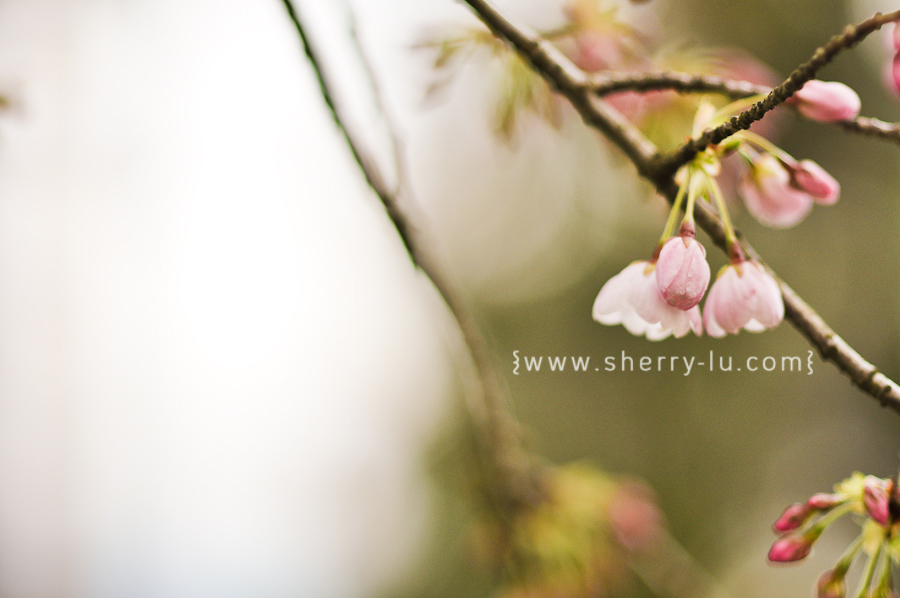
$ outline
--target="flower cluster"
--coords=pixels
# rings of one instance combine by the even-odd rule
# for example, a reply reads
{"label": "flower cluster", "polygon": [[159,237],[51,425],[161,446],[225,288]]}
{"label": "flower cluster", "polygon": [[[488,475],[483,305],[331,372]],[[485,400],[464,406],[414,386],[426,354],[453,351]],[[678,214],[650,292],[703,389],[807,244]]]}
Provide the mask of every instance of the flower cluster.
{"label": "flower cluster", "polygon": [[[721,159],[736,151],[748,165],[738,184],[738,190],[749,212],[761,223],[773,228],[787,228],[801,222],[816,203],[826,205],[836,203],[840,193],[839,183],[812,160],[797,160],[754,131],[740,131],[721,145],[708,148],[682,169],[676,178],[680,185],[662,236],[650,260],[634,262],[604,285],[593,304],[593,319],[608,325],[623,324],[631,334],[646,336],[650,340],[660,340],[672,335],[680,339],[692,330],[700,336],[704,329],[712,336],[719,337],[745,330],[757,332],[776,327],[784,318],[784,305],[779,285],[760,263],[746,259],[734,232],[723,195],[716,178],[721,172]],[[807,116],[819,120],[840,120],[854,117],[859,111],[859,99],[851,89],[839,83],[810,81],[792,98],[794,107]],[[714,203],[723,221],[730,264],[720,270],[710,289],[710,271],[705,250],[695,237],[694,210],[697,200]],[[720,123],[759,98],[749,98],[719,109],[708,103],[702,103],[695,116],[693,134],[696,138],[705,130]],[[686,197],[685,217],[677,236],[672,235]],[[702,314],[698,305],[709,288],[709,292]]]}
{"label": "flower cluster", "polygon": [[811,551],[813,545],[827,527],[850,512],[862,517],[860,534],[831,568],[820,576],[816,588],[816,598],[843,598],[847,595],[845,579],[851,565],[860,554],[864,554],[866,563],[863,569],[855,596],[878,598],[895,598],[892,579],[892,565],[900,562],[900,496],[894,481],[856,472],[851,477],[835,486],[833,494],[815,494],[806,503],[796,503],[788,507],[772,527],[780,536],[768,553],[768,561],[778,563],[795,562],[804,559]]}

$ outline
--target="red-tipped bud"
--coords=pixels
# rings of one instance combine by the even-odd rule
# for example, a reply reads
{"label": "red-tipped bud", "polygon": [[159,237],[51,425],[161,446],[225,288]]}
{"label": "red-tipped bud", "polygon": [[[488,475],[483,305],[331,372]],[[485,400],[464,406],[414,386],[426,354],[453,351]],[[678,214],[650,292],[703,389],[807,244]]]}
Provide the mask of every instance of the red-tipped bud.
{"label": "red-tipped bud", "polygon": [[840,571],[833,569],[825,572],[821,575],[817,583],[816,590],[816,598],[845,598],[846,594],[846,587],[844,579],[847,570]]}
{"label": "red-tipped bud", "polygon": [[892,484],[893,482],[872,476],[866,476],[864,483],[864,503],[867,511],[873,520],[877,522],[882,526],[886,525],[890,517],[889,501]]}
{"label": "red-tipped bud", "polygon": [[839,494],[817,493],[808,500],[807,504],[814,509],[821,510],[828,510],[842,503],[846,502],[847,498]]}
{"label": "red-tipped bud", "polygon": [[778,539],[772,546],[768,554],[768,560],[772,562],[793,562],[801,560],[810,554],[813,542],[816,538],[806,536],[790,535]]}
{"label": "red-tipped bud", "polygon": [[794,503],[786,508],[782,514],[773,525],[773,529],[777,532],[786,532],[795,530],[805,523],[813,513],[816,510],[808,504],[800,503]]}

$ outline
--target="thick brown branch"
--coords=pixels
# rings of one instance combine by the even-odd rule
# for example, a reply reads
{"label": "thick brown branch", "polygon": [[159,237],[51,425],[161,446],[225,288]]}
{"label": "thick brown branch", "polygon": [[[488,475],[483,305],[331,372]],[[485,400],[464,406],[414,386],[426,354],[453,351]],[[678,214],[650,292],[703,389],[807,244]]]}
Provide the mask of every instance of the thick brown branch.
{"label": "thick brown branch", "polygon": [[479,455],[487,471],[483,472],[494,506],[505,512],[540,501],[542,497],[541,484],[538,471],[521,445],[516,424],[510,414],[509,389],[475,317],[431,251],[399,204],[396,194],[387,188],[377,162],[365,146],[348,127],[331,82],[301,19],[290,0],[282,0],[302,43],[305,52],[315,72],[322,95],[337,126],[344,136],[355,159],[370,186],[379,197],[402,239],[414,264],[427,275],[443,298],[457,322],[477,373],[475,382],[469,385],[475,396],[470,396],[471,413],[477,438]]}
{"label": "thick brown branch", "polygon": [[[526,28],[515,24],[492,8],[485,0],[465,0],[492,32],[511,44],[536,71],[569,100],[585,121],[605,135],[623,151],[635,165],[640,174],[655,185],[659,191],[671,204],[678,189],[673,177],[674,171],[656,169],[656,148],[634,126],[608,105],[585,89],[587,77],[555,49]],[[858,386],[881,403],[900,413],[900,388],[857,353],[826,324],[823,319],[786,284],[778,278],[784,298],[787,317],[819,351],[824,358],[832,361]],[[720,219],[710,206],[698,201],[695,214],[698,225],[706,231],[717,245],[725,250],[725,232]],[[759,261],[759,256],[751,246],[742,240],[745,254]]]}
{"label": "thick brown branch", "polygon": [[835,36],[824,46],[817,49],[810,60],[800,66],[781,84],[775,88],[762,100],[724,124],[706,131],[698,138],[690,141],[664,158],[658,166],[662,174],[673,174],[683,165],[711,145],[718,144],[738,131],[745,130],[798,91],[807,82],[813,79],[818,71],[831,62],[836,55],[845,50],[853,47],[871,33],[879,29],[884,25],[900,19],[900,10],[884,15],[880,13],[856,25],[848,25],[842,34]]}

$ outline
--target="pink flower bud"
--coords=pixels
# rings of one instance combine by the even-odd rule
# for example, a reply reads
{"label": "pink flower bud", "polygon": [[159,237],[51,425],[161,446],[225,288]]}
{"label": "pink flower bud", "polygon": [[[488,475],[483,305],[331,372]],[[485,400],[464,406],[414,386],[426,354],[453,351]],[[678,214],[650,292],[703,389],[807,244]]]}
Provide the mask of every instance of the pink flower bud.
{"label": "pink flower bud", "polygon": [[894,92],[900,94],[900,51],[894,57],[888,68],[888,72],[887,77],[889,85]]}
{"label": "pink flower bud", "polygon": [[890,510],[889,505],[892,482],[873,476],[866,476],[864,483],[864,494],[863,496],[865,507],[871,518],[883,526],[886,525],[890,517]]}
{"label": "pink flower bud", "polygon": [[833,569],[824,572],[820,577],[817,583],[816,590],[816,598],[845,598],[846,594],[846,587],[844,579],[847,570],[840,571]]}
{"label": "pink flower bud", "polygon": [[810,160],[803,160],[798,163],[789,166],[792,182],[794,186],[810,195],[817,203],[829,205],[837,202],[840,192],[840,184],[818,164]]}
{"label": "pink flower bud", "polygon": [[805,523],[816,510],[807,503],[795,503],[786,508],[778,520],[774,523],[773,528],[776,532],[787,532],[795,530]]}
{"label": "pink flower bud", "polygon": [[778,283],[755,261],[745,261],[739,264],[733,264],[723,268],[710,289],[704,310],[704,323],[707,331],[712,337],[721,338],[727,333],[736,334],[742,329],[754,332],[776,327],[782,320],[784,315],[784,303]]}
{"label": "pink flower bud", "polygon": [[808,500],[807,504],[814,509],[821,510],[828,510],[839,504],[846,502],[847,498],[841,495],[824,493],[817,493]]}
{"label": "pink flower bud", "polygon": [[602,288],[593,305],[593,316],[596,321],[608,325],[623,324],[630,333],[639,336],[645,335],[650,340],[661,340],[673,334],[678,338],[682,337],[692,330],[699,336],[702,332],[702,320],[700,310],[696,306],[686,311],[671,306],[662,297],[658,288],[655,264],[640,260],[631,264],[620,273],[609,280]]}
{"label": "pink flower bud", "polygon": [[805,536],[789,535],[781,538],[772,545],[768,554],[768,560],[774,562],[793,562],[801,560],[810,553],[814,539],[808,538]]}
{"label": "pink flower bud", "polygon": [[894,23],[893,31],[891,37],[894,50],[900,51],[900,23]]}
{"label": "pink flower bud", "polygon": [[857,117],[861,107],[861,100],[854,90],[842,83],[811,80],[784,103],[794,107],[803,115],[818,122],[831,122],[849,120]]}
{"label": "pink flower bud", "polygon": [[782,163],[770,154],[762,154],[739,181],[738,190],[751,214],[761,223],[773,228],[787,228],[795,225],[805,218],[812,208],[813,200],[811,195],[793,185],[791,175]]}
{"label": "pink flower bud", "polygon": [[692,236],[686,235],[669,239],[662,248],[657,263],[657,281],[659,292],[668,304],[682,310],[691,309],[699,303],[706,291],[710,281],[710,268],[707,262],[705,248]]}

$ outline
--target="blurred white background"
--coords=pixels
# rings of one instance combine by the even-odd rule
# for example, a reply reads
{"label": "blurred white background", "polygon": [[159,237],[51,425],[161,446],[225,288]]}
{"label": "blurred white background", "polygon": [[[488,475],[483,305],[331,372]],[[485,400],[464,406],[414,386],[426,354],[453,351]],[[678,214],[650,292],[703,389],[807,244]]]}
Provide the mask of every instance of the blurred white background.
{"label": "blurred white background", "polygon": [[433,293],[412,268],[393,230],[359,174],[327,112],[280,1],[17,0],[0,2],[0,81],[17,106],[0,124],[0,597],[357,596],[396,581],[423,540],[429,504],[420,456],[445,413],[450,379]]}

